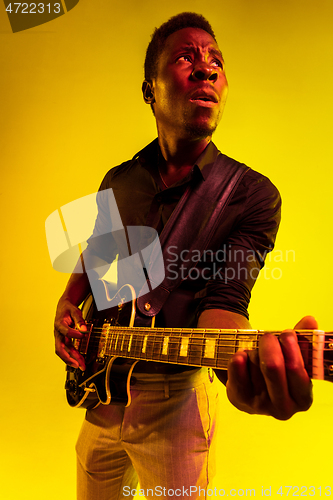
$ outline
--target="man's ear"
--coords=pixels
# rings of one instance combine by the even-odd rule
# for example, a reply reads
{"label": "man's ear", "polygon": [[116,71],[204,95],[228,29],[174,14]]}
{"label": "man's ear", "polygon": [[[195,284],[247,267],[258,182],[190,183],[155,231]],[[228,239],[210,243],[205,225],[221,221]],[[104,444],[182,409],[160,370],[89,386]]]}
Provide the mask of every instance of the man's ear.
{"label": "man's ear", "polygon": [[144,80],[142,87],[143,98],[145,102],[146,103],[151,105],[155,102],[154,93],[153,89],[152,82],[147,80]]}

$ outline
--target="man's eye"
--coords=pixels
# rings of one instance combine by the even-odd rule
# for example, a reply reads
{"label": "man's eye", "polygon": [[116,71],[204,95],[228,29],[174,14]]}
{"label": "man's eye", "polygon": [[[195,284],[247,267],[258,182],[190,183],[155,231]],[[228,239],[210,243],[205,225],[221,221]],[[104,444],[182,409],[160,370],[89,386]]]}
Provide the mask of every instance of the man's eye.
{"label": "man's eye", "polygon": [[222,70],[224,67],[224,66],[222,62],[223,61],[221,61],[217,59],[213,60],[212,63],[216,66],[220,67]]}
{"label": "man's eye", "polygon": [[190,56],[188,55],[183,55],[179,57],[178,60],[183,60],[187,62],[192,62],[192,60]]}

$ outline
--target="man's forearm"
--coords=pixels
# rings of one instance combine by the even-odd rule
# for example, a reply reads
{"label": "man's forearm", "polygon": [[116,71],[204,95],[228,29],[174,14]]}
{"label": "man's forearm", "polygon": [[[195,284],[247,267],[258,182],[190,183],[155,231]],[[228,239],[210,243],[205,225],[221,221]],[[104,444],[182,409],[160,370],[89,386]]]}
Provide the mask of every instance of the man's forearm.
{"label": "man's forearm", "polygon": [[59,301],[67,300],[72,304],[76,306],[80,305],[90,292],[90,286],[87,274],[85,273],[73,273],[70,278],[67,284],[64,292]]}
{"label": "man's forearm", "polygon": [[202,312],[198,320],[198,328],[214,328],[237,329],[251,329],[250,322],[243,316],[239,314],[232,312],[220,309],[207,309]]}
{"label": "man's forearm", "polygon": [[[198,328],[208,328],[243,329],[251,329],[251,326],[248,320],[243,316],[239,314],[224,310],[218,309],[209,309],[202,312],[198,320]],[[217,376],[222,383],[226,385],[228,375],[226,370],[214,370]]]}
{"label": "man's forearm", "polygon": [[68,282],[65,290],[59,301],[68,300],[75,306],[79,306],[91,291],[91,289],[88,277],[85,271],[87,269],[96,270],[96,276],[98,276],[98,270],[101,269],[106,272],[107,263],[92,252],[89,246],[82,253]]}

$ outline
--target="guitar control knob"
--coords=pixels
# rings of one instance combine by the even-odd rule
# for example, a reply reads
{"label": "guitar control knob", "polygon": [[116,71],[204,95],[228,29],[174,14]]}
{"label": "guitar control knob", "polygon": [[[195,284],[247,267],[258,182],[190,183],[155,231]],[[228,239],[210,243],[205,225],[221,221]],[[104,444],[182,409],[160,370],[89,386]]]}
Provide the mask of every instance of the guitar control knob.
{"label": "guitar control knob", "polygon": [[69,365],[66,365],[66,371],[69,372],[75,372],[76,370],[77,369]]}

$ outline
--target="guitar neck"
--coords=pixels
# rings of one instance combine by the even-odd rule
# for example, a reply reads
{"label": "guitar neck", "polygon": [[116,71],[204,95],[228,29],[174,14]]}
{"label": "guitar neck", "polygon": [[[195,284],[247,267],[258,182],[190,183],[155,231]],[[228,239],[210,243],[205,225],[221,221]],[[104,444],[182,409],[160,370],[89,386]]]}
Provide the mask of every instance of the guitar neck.
{"label": "guitar neck", "polygon": [[[79,350],[83,355],[87,353],[88,346],[94,350],[98,359],[113,356],[142,360],[198,367],[208,367],[225,370],[232,355],[240,349],[245,350],[252,350],[257,348],[259,339],[265,332],[260,330],[193,329],[126,327],[116,326],[105,323],[101,328],[91,326],[89,335],[81,343]],[[301,330],[296,332],[306,368],[311,378],[329,380],[333,379],[333,332],[326,333],[319,330]],[[271,331],[271,333],[278,335],[280,331]]]}

